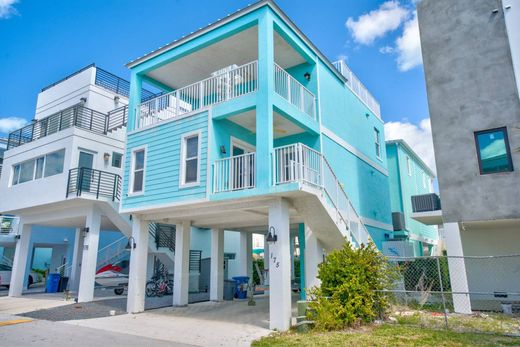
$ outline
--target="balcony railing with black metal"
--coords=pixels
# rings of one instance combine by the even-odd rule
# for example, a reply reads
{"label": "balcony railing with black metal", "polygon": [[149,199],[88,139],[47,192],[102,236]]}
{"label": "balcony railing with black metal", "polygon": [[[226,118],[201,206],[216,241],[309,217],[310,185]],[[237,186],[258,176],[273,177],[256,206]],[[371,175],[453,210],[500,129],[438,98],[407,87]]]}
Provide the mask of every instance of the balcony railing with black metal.
{"label": "balcony railing with black metal", "polygon": [[75,127],[91,131],[99,134],[106,135],[107,133],[122,127],[126,126],[127,110],[126,106],[121,107],[109,112],[109,114],[105,114],[86,107],[80,104],[77,104],[44,118],[37,120],[22,128],[14,131],[9,134],[8,139],[7,148],[11,149],[47,136],[71,127]]}
{"label": "balcony railing with black metal", "polygon": [[121,196],[121,176],[113,173],[83,167],[79,168],[70,169],[68,179],[66,197],[68,197],[73,194],[78,197],[86,194],[94,196],[98,199],[102,198],[109,199],[113,201],[119,201]]}
{"label": "balcony railing with black metal", "polygon": [[430,194],[417,195],[411,197],[412,205],[412,209],[414,213],[426,212],[441,211],[441,203],[440,199],[438,195],[434,193],[428,193]]}

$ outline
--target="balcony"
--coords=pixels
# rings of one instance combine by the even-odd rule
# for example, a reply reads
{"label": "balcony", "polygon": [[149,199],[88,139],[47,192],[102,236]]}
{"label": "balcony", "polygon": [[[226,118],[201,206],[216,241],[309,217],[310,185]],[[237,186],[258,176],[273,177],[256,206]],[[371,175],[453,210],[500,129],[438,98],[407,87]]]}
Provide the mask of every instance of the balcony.
{"label": "balcony", "polygon": [[313,94],[286,71],[275,63],[274,66],[275,92],[307,115],[314,119],[316,118],[315,109],[315,96]]}
{"label": "balcony", "polygon": [[255,177],[256,173],[256,166],[255,153],[247,153],[245,154],[216,160],[213,166],[214,177],[213,188],[213,192],[217,193],[233,191],[254,188],[256,183]]}
{"label": "balcony", "polygon": [[44,118],[37,120],[30,124],[9,134],[7,148],[11,149],[53,134],[68,128],[75,127],[91,131],[98,134],[104,135],[118,127],[124,126],[126,119],[126,108],[124,107],[115,110],[109,115],[90,109],[78,104]]}
{"label": "balcony", "polygon": [[[166,120],[175,118],[204,109],[210,106],[231,100],[256,91],[258,87],[258,65],[257,60],[243,65],[223,70],[206,79],[178,89],[174,91],[157,97],[138,105],[136,119],[136,129],[153,125]],[[316,115],[315,108],[316,103],[314,94],[307,89],[287,72],[278,65],[274,64],[275,92],[294,106],[300,111],[315,119]]]}
{"label": "balcony", "polygon": [[137,108],[136,121],[136,129],[153,125],[162,121],[182,116],[182,115],[197,111],[218,103],[224,102],[252,92],[256,91],[258,87],[258,79],[257,60],[241,66],[225,69],[211,77],[155,98],[140,104]]}
{"label": "balcony", "polygon": [[348,86],[354,93],[380,120],[381,118],[381,112],[379,103],[372,95],[368,90],[347,65],[342,59],[333,63],[337,70],[346,78]]}
{"label": "balcony", "polygon": [[104,198],[113,201],[119,201],[121,196],[121,176],[117,174],[83,167],[69,170],[66,195],[67,199],[71,195],[78,197],[86,194],[90,196],[95,196],[96,199]]}
{"label": "balcony", "polygon": [[426,225],[441,225],[443,222],[442,217],[441,202],[439,197],[436,193],[427,194],[414,196],[411,197],[412,207],[413,212],[411,218],[420,222]]}

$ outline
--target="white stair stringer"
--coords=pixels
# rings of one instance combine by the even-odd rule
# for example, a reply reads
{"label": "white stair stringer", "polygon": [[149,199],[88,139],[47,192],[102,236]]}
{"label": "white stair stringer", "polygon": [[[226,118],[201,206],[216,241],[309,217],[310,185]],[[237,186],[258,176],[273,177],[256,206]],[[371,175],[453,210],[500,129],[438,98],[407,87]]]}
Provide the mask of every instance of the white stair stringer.
{"label": "white stair stringer", "polygon": [[[127,237],[130,237],[132,234],[132,223],[129,215],[124,214],[120,214],[118,210],[118,204],[113,202],[106,202],[99,205],[104,215],[118,228],[121,233]],[[169,248],[165,247],[156,247],[154,238],[150,235],[149,240],[149,245],[148,250],[149,254],[153,254],[158,257],[160,261],[169,266],[171,265],[173,268],[174,254]]]}

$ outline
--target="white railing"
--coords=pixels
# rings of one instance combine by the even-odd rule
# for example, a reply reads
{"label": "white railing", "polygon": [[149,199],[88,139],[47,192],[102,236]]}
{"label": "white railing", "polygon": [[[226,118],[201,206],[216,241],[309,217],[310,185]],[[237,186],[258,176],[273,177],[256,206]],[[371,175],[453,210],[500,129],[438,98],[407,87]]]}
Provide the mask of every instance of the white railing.
{"label": "white railing", "polygon": [[349,87],[372,112],[379,118],[381,118],[380,104],[377,101],[363,84],[357,77],[343,60],[340,60],[333,63],[335,67],[346,79]]}
{"label": "white railing", "polygon": [[274,66],[275,92],[295,106],[301,111],[305,113],[314,119],[315,119],[315,95],[311,92],[295,79],[285,70],[275,63]]}
{"label": "white railing", "polygon": [[20,219],[19,217],[7,216],[0,216],[0,234],[3,235],[14,235],[18,234],[19,224]]}
{"label": "white railing", "polygon": [[7,256],[2,255],[2,258],[0,260],[0,264],[6,265],[12,267],[13,265],[13,260],[9,258],[5,257]]}
{"label": "white railing", "polygon": [[128,237],[124,236],[120,238],[102,248],[98,252],[97,259],[98,269],[106,265],[111,264],[120,260],[128,255],[128,251],[126,249],[128,242]]}
{"label": "white railing", "polygon": [[213,167],[213,176],[214,180],[213,185],[213,192],[215,193],[253,188],[256,186],[256,157],[254,152],[227,158],[219,159],[215,160]]}
{"label": "white railing", "polygon": [[66,263],[56,268],[56,273],[58,273],[63,277],[69,277],[71,276],[72,264]]}
{"label": "white railing", "polygon": [[343,222],[349,229],[349,233],[352,240],[358,245],[363,243],[367,244],[370,239],[368,231],[354,208],[343,187],[326,159],[320,152],[316,151],[300,143],[290,145],[276,148],[275,147],[273,159],[274,163],[273,176],[273,180],[274,184],[282,184],[290,182],[300,182],[309,184],[322,190],[326,201],[336,211],[336,223]]}
{"label": "white railing", "polygon": [[136,129],[157,123],[164,120],[174,118],[184,114],[199,110],[214,104],[222,102],[256,91],[258,83],[258,77],[257,60],[229,70],[195,83],[160,96],[145,102],[137,106],[136,113]]}

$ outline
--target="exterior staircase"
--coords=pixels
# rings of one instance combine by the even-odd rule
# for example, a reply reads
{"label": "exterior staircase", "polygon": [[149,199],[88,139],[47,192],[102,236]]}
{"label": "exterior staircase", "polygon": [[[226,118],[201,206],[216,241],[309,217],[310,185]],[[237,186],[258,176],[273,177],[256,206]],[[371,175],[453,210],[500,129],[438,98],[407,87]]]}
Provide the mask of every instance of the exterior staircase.
{"label": "exterior staircase", "polygon": [[348,196],[329,163],[323,154],[299,143],[287,146],[275,148],[275,159],[274,182],[280,184],[297,181],[300,185],[300,190],[309,194],[292,199],[293,205],[300,215],[304,216],[305,222],[327,248],[332,249],[340,247],[347,238],[356,248],[371,241],[370,235],[360,216],[354,208]]}

